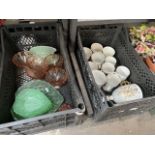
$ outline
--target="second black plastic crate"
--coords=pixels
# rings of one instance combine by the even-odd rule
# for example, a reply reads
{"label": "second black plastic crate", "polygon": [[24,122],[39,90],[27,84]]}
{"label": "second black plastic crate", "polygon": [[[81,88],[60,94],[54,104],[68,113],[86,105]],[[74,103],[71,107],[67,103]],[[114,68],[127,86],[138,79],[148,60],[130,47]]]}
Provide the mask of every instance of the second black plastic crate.
{"label": "second black plastic crate", "polygon": [[[147,83],[153,80],[151,76],[147,75],[149,77],[149,81],[145,76],[142,77],[138,70],[133,63],[133,61],[136,63],[140,62],[136,60],[135,56],[129,51],[132,49],[128,49],[128,43],[125,37],[123,28],[123,24],[119,24],[115,25],[116,24],[106,25],[98,25],[97,21],[96,24],[92,25],[86,25],[86,23],[83,27],[82,24],[78,27],[77,35],[76,50],[77,59],[78,59],[81,70],[89,96],[91,100],[92,106],[94,110],[94,118],[97,120],[101,120],[118,117],[125,116],[136,113],[142,113],[145,111],[154,111],[155,107],[155,97],[149,97],[152,87],[147,85]],[[144,94],[144,99],[137,100],[129,102],[125,102],[120,105],[121,104],[112,104],[108,102],[103,102],[102,98],[105,97],[104,92],[101,92],[99,88],[98,88],[92,75],[92,73],[89,66],[84,54],[83,47],[90,47],[90,46],[93,42],[97,42],[102,44],[104,46],[112,46],[116,51],[115,57],[117,58],[118,62],[118,64],[127,66],[130,69],[131,73],[130,77],[128,79],[130,82],[138,84],[142,89]],[[141,66],[141,70],[145,71],[146,67],[147,66]]]}
{"label": "second black plastic crate", "polygon": [[[75,76],[73,72],[65,42],[63,37],[63,33],[61,23],[53,22],[48,23],[30,24],[20,24],[7,26],[2,29],[1,34],[2,59],[1,72],[0,99],[1,97],[0,104],[0,134],[31,134],[42,131],[50,129],[54,129],[78,124],[82,122],[83,117],[82,117],[85,111],[85,106],[83,102],[83,98],[82,97],[75,79]],[[65,68],[68,73],[69,77],[67,84],[60,89],[61,94],[64,96],[66,103],[70,103],[73,105],[73,109],[61,112],[57,112],[40,116],[34,118],[17,121],[13,121],[10,111],[12,105],[14,101],[15,92],[17,88],[16,82],[16,67],[13,65],[12,60],[13,55],[17,52],[25,50],[29,50],[32,46],[43,45],[52,46],[58,49],[58,50],[62,55],[64,59]]]}

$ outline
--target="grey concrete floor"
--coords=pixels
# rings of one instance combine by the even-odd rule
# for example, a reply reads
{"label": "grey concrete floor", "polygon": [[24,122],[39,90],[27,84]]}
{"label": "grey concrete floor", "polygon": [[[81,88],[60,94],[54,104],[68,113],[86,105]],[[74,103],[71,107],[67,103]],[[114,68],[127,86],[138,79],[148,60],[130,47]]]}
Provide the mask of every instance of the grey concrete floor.
{"label": "grey concrete floor", "polygon": [[146,135],[151,134],[155,134],[155,116],[150,115],[150,113],[145,112],[145,113],[138,115],[133,115],[125,117],[114,119],[109,120],[107,121],[103,121],[98,123],[94,123],[91,119],[87,119],[83,124],[77,126],[66,128],[53,130],[41,133],[39,134],[42,135],[105,135],[110,134],[115,135],[119,134],[118,135],[126,134],[125,135],[131,134],[132,135],[139,135],[143,134]]}

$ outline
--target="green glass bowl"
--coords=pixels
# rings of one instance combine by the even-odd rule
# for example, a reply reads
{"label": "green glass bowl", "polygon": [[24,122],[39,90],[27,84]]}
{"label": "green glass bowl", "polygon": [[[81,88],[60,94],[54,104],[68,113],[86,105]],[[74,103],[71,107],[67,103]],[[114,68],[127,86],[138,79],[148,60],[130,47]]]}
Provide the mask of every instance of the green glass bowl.
{"label": "green glass bowl", "polygon": [[17,118],[30,118],[41,115],[47,113],[51,110],[53,106],[53,102],[51,101],[50,100],[44,93],[39,90],[31,88],[27,88],[22,90],[17,94],[19,95],[16,95],[14,103],[12,107],[12,113],[16,114],[13,116],[20,116]]}
{"label": "green glass bowl", "polygon": [[53,105],[52,110],[51,108],[50,112],[56,112],[64,101],[64,100],[63,96],[59,93],[59,91],[55,89],[52,85],[45,81],[41,80],[32,80],[32,81],[25,83],[23,86],[19,87],[17,91],[16,90],[16,95],[17,97],[18,93],[24,89],[29,88],[31,88],[39,90],[45,94],[50,100],[51,102],[52,100]]}
{"label": "green glass bowl", "polygon": [[54,54],[56,52],[56,48],[55,48],[48,46],[37,46],[33,47],[29,50],[31,54],[32,53],[34,56],[39,57],[43,59],[44,59],[51,54]]}

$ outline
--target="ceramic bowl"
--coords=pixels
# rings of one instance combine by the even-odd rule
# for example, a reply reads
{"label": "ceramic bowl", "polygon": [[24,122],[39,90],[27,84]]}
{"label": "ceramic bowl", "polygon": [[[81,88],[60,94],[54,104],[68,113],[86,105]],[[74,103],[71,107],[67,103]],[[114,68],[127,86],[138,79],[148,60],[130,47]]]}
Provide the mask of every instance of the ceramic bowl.
{"label": "ceramic bowl", "polygon": [[103,48],[103,53],[106,57],[109,56],[114,56],[115,52],[116,51],[112,48],[113,47],[107,46]]}
{"label": "ceramic bowl", "polygon": [[92,54],[92,52],[89,48],[85,47],[83,49],[87,60],[89,60]]}
{"label": "ceramic bowl", "polygon": [[91,45],[91,49],[94,53],[97,52],[102,52],[103,50],[103,46],[99,43],[92,43]]}
{"label": "ceramic bowl", "polygon": [[103,62],[101,69],[104,73],[108,74],[114,72],[115,71],[115,67],[112,63],[106,62],[104,64]]}
{"label": "ceramic bowl", "polygon": [[130,73],[130,70],[125,66],[118,66],[116,70],[116,71],[120,76],[123,82],[125,80],[129,77]]}
{"label": "ceramic bowl", "polygon": [[113,88],[117,87],[121,82],[121,79],[118,73],[114,72],[107,75],[107,82],[103,88],[105,91],[110,92],[114,89]]}
{"label": "ceramic bowl", "polygon": [[95,52],[97,53],[93,53],[91,57],[92,61],[98,65],[99,67],[100,69],[102,64],[105,60],[105,58],[104,54],[100,52]]}
{"label": "ceramic bowl", "polygon": [[107,80],[105,74],[101,71],[97,70],[93,70],[92,72],[96,83],[99,87],[99,88],[105,84]]}
{"label": "ceramic bowl", "polygon": [[98,66],[95,62],[89,61],[88,63],[92,71],[93,70],[98,70]]}
{"label": "ceramic bowl", "polygon": [[112,63],[114,65],[116,65],[117,61],[115,57],[109,56],[108,55],[105,59],[105,62]]}
{"label": "ceramic bowl", "polygon": [[112,94],[113,99],[116,103],[120,103],[134,100],[143,98],[143,93],[140,87],[136,84],[128,84],[130,85],[121,86],[114,90]]}

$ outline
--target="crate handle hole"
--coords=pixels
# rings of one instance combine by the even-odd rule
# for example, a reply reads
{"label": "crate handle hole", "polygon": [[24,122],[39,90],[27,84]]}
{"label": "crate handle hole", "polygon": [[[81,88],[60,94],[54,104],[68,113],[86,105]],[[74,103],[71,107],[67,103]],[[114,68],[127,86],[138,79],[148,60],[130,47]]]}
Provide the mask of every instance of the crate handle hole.
{"label": "crate handle hole", "polygon": [[32,31],[32,27],[25,27],[24,30],[27,31]]}
{"label": "crate handle hole", "polygon": [[82,110],[86,108],[85,107],[84,104],[80,103],[78,104],[78,108]]}
{"label": "crate handle hole", "polygon": [[18,27],[17,26],[16,31],[21,32],[23,31],[23,28],[22,27]]}
{"label": "crate handle hole", "polygon": [[44,26],[44,30],[49,30],[49,27],[48,26]]}
{"label": "crate handle hole", "polygon": [[41,27],[35,27],[34,29],[39,31],[40,29],[41,31]]}
{"label": "crate handle hole", "polygon": [[53,26],[51,26],[52,31],[54,29],[56,28]]}
{"label": "crate handle hole", "polygon": [[76,112],[77,115],[83,115],[85,111],[85,107],[83,103],[79,103],[77,106],[77,109],[78,107],[81,111],[80,112]]}
{"label": "crate handle hole", "polygon": [[8,32],[15,32],[15,30],[16,29],[12,28],[7,29],[10,31]]}

